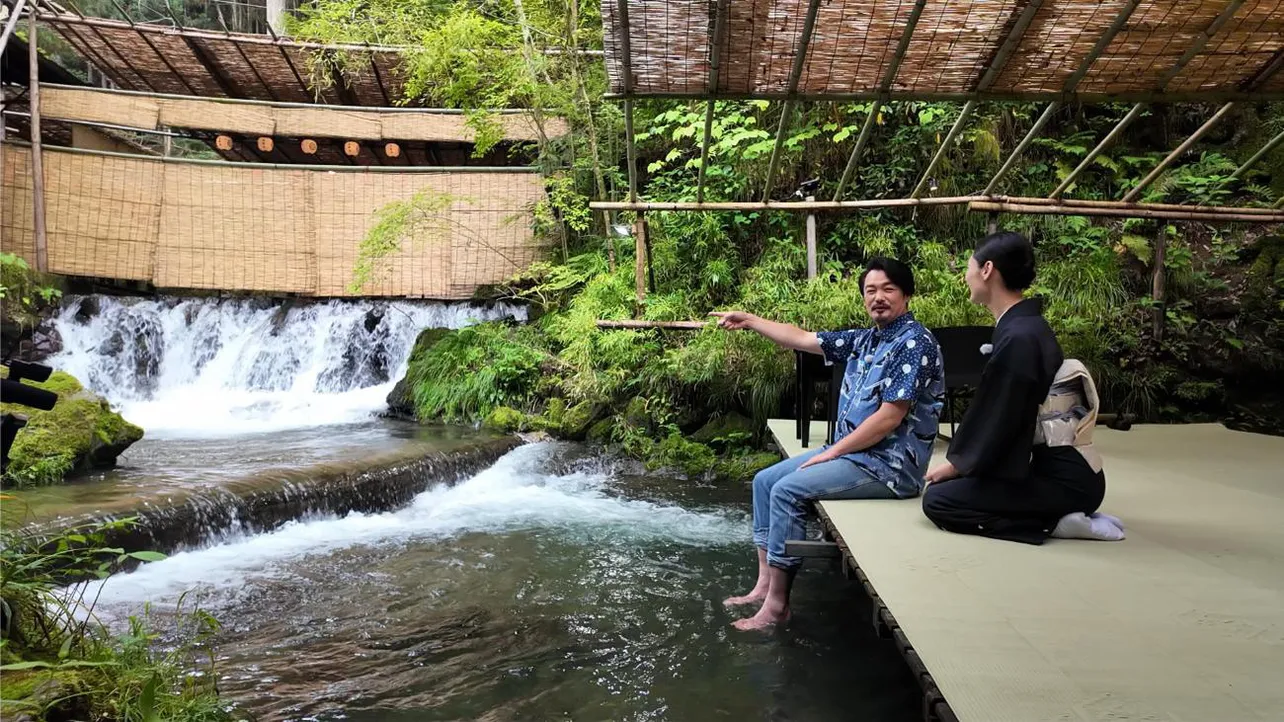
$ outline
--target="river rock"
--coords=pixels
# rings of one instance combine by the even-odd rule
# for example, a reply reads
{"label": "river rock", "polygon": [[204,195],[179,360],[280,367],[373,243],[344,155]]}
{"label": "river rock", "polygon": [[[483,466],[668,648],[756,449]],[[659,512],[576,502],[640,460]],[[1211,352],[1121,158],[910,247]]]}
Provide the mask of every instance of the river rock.
{"label": "river rock", "polygon": [[58,401],[51,411],[42,411],[14,404],[0,404],[0,412],[27,416],[27,426],[18,432],[11,449],[9,466],[5,469],[4,482],[21,486],[55,483],[76,471],[113,466],[118,456],[143,436],[143,430],[127,421],[112,409],[106,400],[85,389],[73,376],[57,370],[44,383],[22,382],[58,394]]}
{"label": "river rock", "polygon": [[63,347],[63,340],[60,333],[55,326],[49,323],[44,323],[33,333],[31,341],[32,353],[31,360],[36,361],[49,357],[61,351]]}
{"label": "river rock", "polygon": [[86,296],[80,300],[74,317],[76,321],[83,324],[88,322],[99,314],[101,309],[100,299],[96,296]]}

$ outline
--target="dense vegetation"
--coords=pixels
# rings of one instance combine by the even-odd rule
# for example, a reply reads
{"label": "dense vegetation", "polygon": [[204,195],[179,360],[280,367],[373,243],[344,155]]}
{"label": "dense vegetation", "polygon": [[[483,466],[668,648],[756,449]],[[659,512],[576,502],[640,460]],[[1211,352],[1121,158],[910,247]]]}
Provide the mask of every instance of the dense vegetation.
{"label": "dense vegetation", "polygon": [[129,619],[126,631],[113,633],[94,614],[100,582],[132,563],[157,561],[164,555],[145,551],[129,553],[106,545],[106,535],[134,523],[131,519],[68,529],[51,539],[20,528],[21,519],[15,517],[16,502],[5,496],[4,530],[0,534],[0,615],[4,635],[0,639],[0,717],[7,719],[76,719],[81,720],[219,722],[236,718],[219,702],[213,656],[207,641],[219,627],[213,618],[180,602],[178,611],[156,619],[147,610]]}
{"label": "dense vegetation", "polygon": [[[621,108],[599,100],[606,85],[602,63],[574,54],[543,54],[538,48],[601,48],[597,6],[551,0],[504,3],[338,0],[305,12],[294,30],[308,38],[414,44],[408,91],[438,106],[464,107],[482,129],[488,107],[530,107],[537,122],[556,114],[572,121],[571,134],[538,144],[550,196],[537,213],[538,231],[551,239],[556,256],[515,280],[505,291],[534,303],[544,315],[530,328],[483,327],[456,334],[416,352],[409,380],[418,417],[490,423],[612,439],[639,456],[698,470],[714,464],[712,449],[689,438],[707,419],[742,414],[753,419],[724,436],[705,430],[714,451],[748,451],[762,419],[788,408],[793,358],[753,335],[599,329],[596,319],[700,320],[711,309],[740,308],[816,330],[866,324],[853,274],[868,256],[888,253],[913,264],[921,288],[911,307],[928,326],[988,322],[984,313],[968,304],[960,274],[970,246],[983,234],[986,219],[955,206],[820,216],[820,277],[805,280],[801,217],[782,213],[650,214],[654,290],[635,308],[632,242],[612,239],[609,223],[632,223],[630,213],[609,219],[589,212],[588,197],[620,194],[626,186]],[[999,225],[1027,233],[1036,243],[1042,266],[1037,285],[1067,352],[1087,362],[1100,380],[1107,408],[1154,421],[1228,419],[1253,428],[1281,430],[1282,393],[1267,381],[1284,369],[1284,271],[1282,242],[1265,228],[1071,217],[1003,216]],[[1146,202],[1266,204],[1284,192],[1284,149],[1276,149],[1243,178],[1230,180],[1234,168],[1284,126],[1284,106],[1247,103],[1144,195]],[[950,103],[902,102],[885,106],[846,197],[907,196],[960,109]],[[656,101],[638,104],[637,129],[643,195],[652,200],[695,200],[704,105],[696,102]],[[705,198],[731,201],[759,197],[782,107],[762,101],[727,101],[716,104]],[[772,198],[787,199],[802,180],[821,178],[819,197],[832,197],[870,103],[820,103],[802,106],[791,124]],[[1075,198],[1119,198],[1212,111],[1207,106],[1155,106],[1069,190]],[[1000,193],[1045,196],[1128,109],[1121,105],[1065,107],[1008,176]],[[934,184],[944,196],[981,189],[1042,108],[1033,103],[983,105],[947,155]],[[1153,334],[1150,288],[1155,240],[1166,242],[1168,288],[1161,339]],[[417,238],[380,225],[379,252]]]}

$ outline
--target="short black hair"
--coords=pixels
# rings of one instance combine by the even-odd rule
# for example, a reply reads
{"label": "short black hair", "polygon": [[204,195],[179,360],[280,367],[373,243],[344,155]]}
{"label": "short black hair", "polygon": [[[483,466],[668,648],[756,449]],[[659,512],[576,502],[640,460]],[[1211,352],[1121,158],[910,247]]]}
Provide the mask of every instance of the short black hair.
{"label": "short black hair", "polygon": [[881,271],[886,274],[890,281],[896,286],[907,296],[913,296],[915,292],[915,283],[913,273],[909,266],[893,258],[879,256],[870,258],[859,278],[859,285],[863,292],[866,278],[871,271]]}
{"label": "short black hair", "polygon": [[1015,291],[1025,290],[1031,286],[1035,278],[1036,270],[1034,251],[1032,243],[1022,234],[1010,231],[1003,231],[987,235],[979,244],[973,255],[978,265],[991,262],[998,271],[1006,288]]}

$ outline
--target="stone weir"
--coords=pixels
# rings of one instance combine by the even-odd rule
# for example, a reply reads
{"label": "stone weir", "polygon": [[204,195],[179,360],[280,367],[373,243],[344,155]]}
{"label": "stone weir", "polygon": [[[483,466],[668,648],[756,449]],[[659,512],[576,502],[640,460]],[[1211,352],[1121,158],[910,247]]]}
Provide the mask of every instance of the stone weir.
{"label": "stone weir", "polygon": [[523,442],[517,437],[507,436],[470,441],[445,451],[401,450],[349,461],[315,464],[302,469],[274,469],[212,486],[116,501],[85,512],[49,518],[32,523],[42,533],[89,523],[135,517],[138,523],[108,534],[107,544],[130,551],[151,550],[169,553],[187,548],[207,545],[235,535],[268,532],[289,521],[316,516],[384,512],[407,505],[414,496],[439,483],[453,484],[483,469]]}

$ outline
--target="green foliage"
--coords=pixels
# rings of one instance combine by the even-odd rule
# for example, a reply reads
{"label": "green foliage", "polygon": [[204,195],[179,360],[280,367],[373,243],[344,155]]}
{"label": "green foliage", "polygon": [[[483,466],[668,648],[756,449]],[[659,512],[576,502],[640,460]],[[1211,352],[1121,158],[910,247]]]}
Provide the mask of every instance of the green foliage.
{"label": "green foliage", "polygon": [[352,293],[360,293],[368,284],[377,279],[378,272],[389,270],[379,266],[379,261],[402,250],[405,243],[441,242],[450,238],[451,227],[448,209],[457,199],[447,194],[439,194],[424,188],[405,201],[393,201],[381,208],[375,215],[375,223],[360,244],[353,277],[347,290]]}
{"label": "green foliage", "polygon": [[[0,645],[0,672],[5,680],[0,692],[0,710],[7,719],[24,713],[37,719],[54,718],[107,719],[143,722],[170,720],[181,722],[215,722],[236,719],[218,700],[216,658],[210,644],[219,623],[202,609],[188,609],[181,599],[164,643],[149,612],[130,617],[128,631],[115,635],[95,617],[96,584],[134,563],[160,561],[165,555],[148,551],[130,552],[107,546],[108,535],[124,531],[134,523],[133,518],[73,527],[48,538],[16,527],[10,502],[4,530],[0,535],[0,601],[3,605],[5,626]],[[189,674],[200,663],[203,674]]]}
{"label": "green foliage", "polygon": [[534,328],[513,327],[492,323],[465,328],[445,336],[423,353],[412,356],[407,376],[413,390],[412,394],[417,415],[424,419],[439,419],[452,422],[477,421],[487,417],[497,406],[506,405],[520,409],[530,407],[545,363],[553,361]]}

